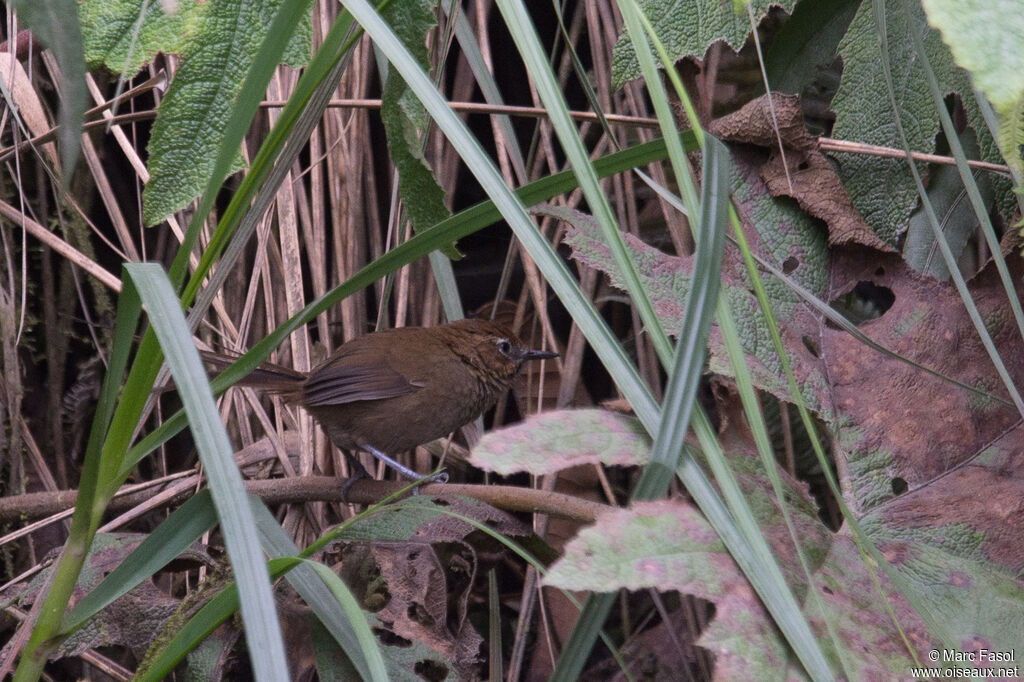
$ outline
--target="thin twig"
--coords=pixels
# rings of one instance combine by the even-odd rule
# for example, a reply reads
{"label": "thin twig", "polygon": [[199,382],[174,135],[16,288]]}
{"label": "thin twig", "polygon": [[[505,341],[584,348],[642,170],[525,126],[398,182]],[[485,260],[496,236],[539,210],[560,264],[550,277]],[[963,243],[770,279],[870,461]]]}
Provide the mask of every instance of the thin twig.
{"label": "thin twig", "polygon": [[[827,151],[849,153],[888,158],[906,159],[906,154],[904,150],[830,138],[822,137],[818,139],[820,150]],[[911,156],[914,160],[951,166],[956,165],[956,158],[921,152],[912,152]],[[972,168],[1000,173],[1009,176],[1010,172],[1008,166],[983,161],[967,160],[968,165]]]}
{"label": "thin twig", "polygon": [[[887,158],[905,158],[907,154],[903,150],[887,147],[824,137],[819,137],[819,148],[824,151],[850,153]],[[526,107],[468,102],[449,102],[452,109],[469,113],[488,114],[501,114],[535,118],[543,118],[547,116],[546,110],[540,107]],[[150,110],[117,115],[110,119],[85,122],[84,130],[109,125],[155,118],[156,111]],[[19,150],[55,139],[58,130],[56,126],[47,132],[13,146],[0,149],[0,163]],[[605,114],[604,119],[611,123],[650,128],[657,128],[659,124],[655,118],[609,114]],[[381,99],[334,99],[328,104],[328,108],[381,108]],[[912,152],[911,157],[917,161],[956,166],[956,158],[923,152]],[[973,168],[1010,176],[1009,166],[984,161],[968,160],[968,165]],[[570,116],[578,120],[591,121],[598,120],[597,113],[582,111],[569,111]],[[266,108],[279,108],[285,106],[285,100],[264,100],[260,106]]]}

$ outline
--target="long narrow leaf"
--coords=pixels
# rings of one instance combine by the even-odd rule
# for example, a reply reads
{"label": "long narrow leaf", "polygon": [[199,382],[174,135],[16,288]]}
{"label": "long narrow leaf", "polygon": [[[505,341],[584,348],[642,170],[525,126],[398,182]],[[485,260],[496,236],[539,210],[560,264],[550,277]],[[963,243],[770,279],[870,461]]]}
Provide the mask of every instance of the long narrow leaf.
{"label": "long narrow leaf", "polygon": [[207,378],[180,305],[169,280],[159,264],[127,264],[124,268],[135,283],[175,379],[209,483],[223,532],[228,555],[240,590],[242,616],[256,679],[270,682],[288,679],[287,662],[271,586],[254,521],[247,500],[241,475],[235,464],[232,448],[217,409]]}
{"label": "long narrow leaf", "polygon": [[547,110],[547,114],[571,166],[579,181],[580,187],[610,249],[626,288],[663,365],[668,366],[672,356],[672,347],[646,291],[641,284],[637,269],[625,244],[609,202],[568,111],[563,92],[558,84],[528,13],[520,0],[496,0],[540,98]]}
{"label": "long narrow leaf", "polygon": [[105,444],[118,408],[119,388],[127,366],[141,311],[141,302],[133,286],[125,288],[119,297],[114,332],[114,345],[102,386],[87,445],[69,537],[64,551],[54,570],[53,581],[44,598],[43,604],[15,676],[15,680],[36,680],[41,674],[54,636],[57,631],[99,523],[100,514],[95,510],[106,506],[103,497],[111,465],[109,458],[104,458]]}
{"label": "long narrow leaf", "polygon": [[215,526],[217,521],[216,511],[209,490],[203,490],[188,500],[165,520],[95,588],[78,602],[65,617],[62,626],[62,634],[70,634],[107,606],[152,576],[183,552],[205,533]]}
{"label": "long narrow leaf", "polygon": [[[377,641],[370,632],[365,613],[357,606],[352,609],[352,600],[347,597],[337,598],[340,587],[326,582],[322,570],[308,561],[297,565],[286,574],[287,580],[317,616],[325,628],[338,643],[363,679],[387,680]],[[265,550],[273,557],[279,558],[299,555],[299,549],[261,501],[256,498],[250,498]]]}
{"label": "long narrow leaf", "polygon": [[674,361],[663,404],[661,424],[653,443],[651,460],[638,481],[632,494],[634,500],[653,499],[664,495],[683,455],[683,447],[703,371],[709,332],[719,298],[729,199],[729,172],[728,151],[722,143],[709,136],[705,136],[700,219],[691,288],[686,297],[683,325],[677,342]]}

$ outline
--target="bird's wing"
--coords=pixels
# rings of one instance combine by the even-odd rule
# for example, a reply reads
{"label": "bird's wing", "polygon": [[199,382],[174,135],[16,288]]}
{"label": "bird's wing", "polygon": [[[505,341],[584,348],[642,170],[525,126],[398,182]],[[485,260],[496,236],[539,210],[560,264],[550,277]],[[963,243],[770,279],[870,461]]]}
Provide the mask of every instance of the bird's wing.
{"label": "bird's wing", "polygon": [[408,380],[401,374],[382,362],[372,364],[350,364],[322,367],[312,373],[303,388],[303,402],[308,405],[335,405],[367,400],[375,400],[395,397],[413,392],[417,388],[417,384]]}

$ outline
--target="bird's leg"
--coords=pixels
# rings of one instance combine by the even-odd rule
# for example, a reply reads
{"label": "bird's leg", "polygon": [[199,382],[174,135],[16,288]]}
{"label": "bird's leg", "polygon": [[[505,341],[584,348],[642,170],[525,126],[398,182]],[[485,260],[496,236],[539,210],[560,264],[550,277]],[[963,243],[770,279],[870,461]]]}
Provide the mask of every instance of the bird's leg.
{"label": "bird's leg", "polygon": [[351,472],[350,476],[341,487],[341,498],[343,503],[347,502],[347,492],[355,482],[361,479],[370,477],[368,472],[356,456],[344,449],[343,453],[349,465]]}
{"label": "bird's leg", "polygon": [[[449,475],[445,472],[424,476],[401,464],[386,454],[371,445],[363,443],[361,447],[408,479],[423,484],[435,482],[442,483],[447,482]],[[418,494],[418,488],[413,488],[413,494]]]}

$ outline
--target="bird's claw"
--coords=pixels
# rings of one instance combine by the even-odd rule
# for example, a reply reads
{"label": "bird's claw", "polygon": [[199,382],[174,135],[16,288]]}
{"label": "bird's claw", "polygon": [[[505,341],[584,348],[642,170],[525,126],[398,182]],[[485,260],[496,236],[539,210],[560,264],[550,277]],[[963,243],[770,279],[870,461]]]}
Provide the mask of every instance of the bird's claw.
{"label": "bird's claw", "polygon": [[417,481],[416,486],[412,489],[412,493],[414,496],[419,494],[419,486],[434,483],[447,483],[449,479],[448,473],[444,471],[425,476],[421,478]]}
{"label": "bird's claw", "polygon": [[369,475],[364,468],[360,467],[359,469],[355,469],[352,474],[341,486],[341,501],[343,504],[347,504],[347,494],[354,483],[361,479],[369,477]]}

